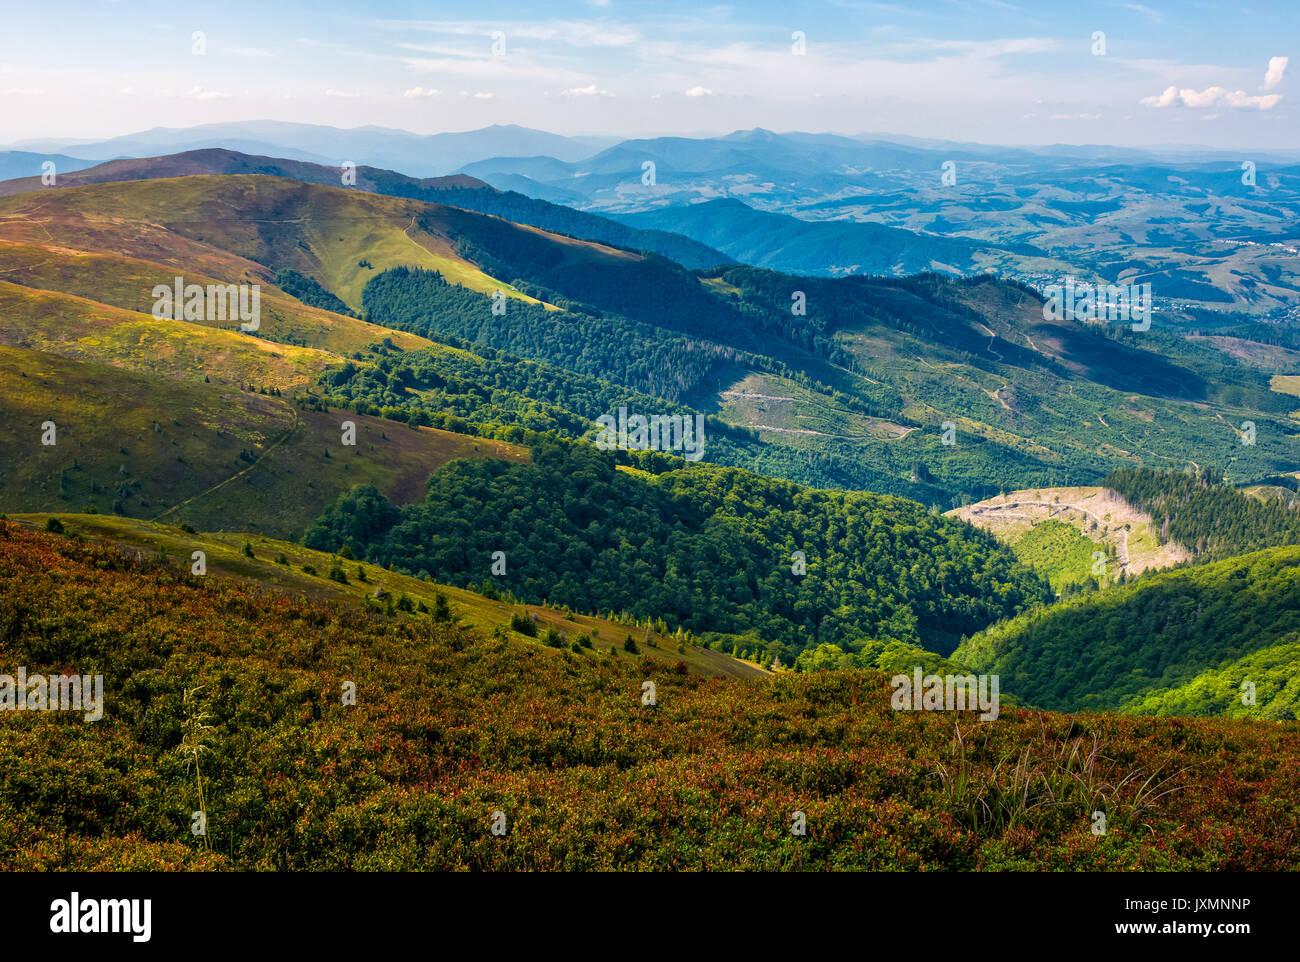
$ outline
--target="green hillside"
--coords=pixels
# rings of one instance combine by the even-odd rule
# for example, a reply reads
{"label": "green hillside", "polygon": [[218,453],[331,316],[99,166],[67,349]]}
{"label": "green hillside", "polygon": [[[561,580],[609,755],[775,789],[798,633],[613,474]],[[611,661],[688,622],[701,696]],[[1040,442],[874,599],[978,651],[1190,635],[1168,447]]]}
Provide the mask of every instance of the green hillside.
{"label": "green hillside", "polygon": [[[1295,719],[1300,709],[1300,546],[1265,550],[1219,561],[1147,575],[1135,583],[1025,614],[974,635],[961,643],[951,657],[977,671],[999,673],[1003,687],[1029,704],[1062,711],[1095,710],[1281,719]],[[1254,703],[1243,702],[1244,683],[1254,684]]]}
{"label": "green hillside", "polygon": [[[359,483],[372,483],[399,503],[420,498],[427,475],[449,459],[472,457],[526,458],[526,451],[503,442],[399,424],[365,415],[300,406],[290,397],[219,375],[217,363],[206,376],[202,364],[220,356],[200,350],[210,338],[200,327],[192,345],[201,359],[188,377],[150,377],[144,364],[131,371],[106,362],[0,345],[0,387],[6,417],[0,420],[0,511],[114,512],[144,518],[158,517],[211,530],[226,528],[254,530],[271,536],[296,537],[342,493]],[[357,445],[342,446],[342,421],[355,423]],[[247,337],[241,342],[257,353],[276,346]],[[54,445],[42,444],[48,420],[55,424]],[[268,365],[261,375],[271,381],[273,369]]]}
{"label": "green hillside", "polygon": [[1106,554],[1101,545],[1085,536],[1075,527],[1063,521],[1049,520],[1030,529],[1015,543],[1015,552],[1018,559],[1047,579],[1057,594],[1068,593],[1070,589],[1095,584],[1092,574],[1095,552]]}
{"label": "green hillside", "polygon": [[1288,498],[1257,498],[1223,483],[1221,478],[1207,470],[1194,474],[1127,469],[1115,471],[1106,478],[1106,485],[1152,516],[1165,539],[1176,541],[1201,558],[1222,558],[1265,547],[1300,544],[1300,513]]}
{"label": "green hillside", "polygon": [[[467,209],[578,238],[659,254],[687,267],[700,268],[731,262],[728,256],[681,235],[657,230],[640,230],[606,218],[509,191],[498,190],[481,181],[464,175],[430,178],[414,178],[389,170],[362,165],[354,168],[356,189]],[[248,174],[283,177],[334,188],[341,184],[341,169],[302,161],[256,156],[214,147],[153,158],[122,158],[76,171],[60,173],[57,188],[84,186],[92,184],[207,174],[219,175]],[[0,182],[0,196],[47,189],[38,176]]]}
{"label": "green hillside", "polygon": [[711,677],[764,678],[771,673],[702,645],[690,634],[663,631],[650,619],[614,620],[546,606],[519,604],[493,586],[489,595],[468,591],[256,534],[197,532],[187,527],[113,516],[78,514],[17,514],[8,520],[44,530],[53,518],[66,536],[120,547],[130,555],[181,570],[191,568],[195,551],[202,551],[206,578],[230,578],[295,599],[333,604],[392,617],[406,616],[436,623],[446,622],[518,643],[616,657],[629,656],[625,642],[631,637],[641,657]]}
{"label": "green hillside", "polygon": [[[877,490],[948,508],[1010,488],[1096,482],[1119,464],[1176,468],[1214,465],[1240,484],[1293,471],[1294,399],[1271,388],[1280,372],[1174,332],[1043,320],[1041,299],[1024,288],[987,278],[797,278],[736,264],[691,272],[661,257],[583,241],[459,208],[255,174],[178,177],[83,186],[0,198],[0,271],[14,289],[55,292],[138,314],[149,309],[152,286],[181,272],[196,281],[261,283],[266,298],[260,340],[317,352],[311,389],[409,420],[416,408],[438,417],[580,434],[594,407],[554,402],[561,371],[595,379],[648,403],[685,406],[715,418],[710,460],[814,486]],[[369,348],[387,337],[387,353],[428,351],[432,340],[549,364],[548,385],[493,386],[492,411],[467,399],[436,411],[429,382],[374,387],[319,379],[351,360],[358,371],[379,359]],[[57,306],[37,295],[16,314],[9,338],[40,336],[34,347],[62,350]],[[151,357],[161,342],[154,330],[117,323],[122,344],[78,342],[88,360]],[[165,367],[193,370],[199,360],[162,354]],[[1236,425],[1255,423],[1257,443],[1243,446]],[[272,378],[248,369],[242,382],[271,385]],[[494,312],[496,290],[507,293],[506,313]],[[796,292],[804,297],[804,314],[790,310]],[[328,310],[342,304],[365,320]],[[1235,340],[1266,336],[1242,329]]]}
{"label": "green hillside", "polygon": [[[502,279],[492,278],[457,254],[452,244],[461,231],[497,229],[494,219],[405,200],[263,176],[218,176],[213,175],[103,184],[0,198],[0,237],[40,244],[55,236],[75,250],[101,251],[111,236],[113,253],[202,272],[208,260],[225,263],[224,282],[237,282],[245,271],[231,272],[230,265],[264,273],[269,282],[278,270],[289,269],[313,278],[351,307],[359,307],[361,291],[374,274],[394,266],[409,265],[442,271],[466,287],[483,292],[502,290],[510,297],[530,301]],[[455,220],[455,236],[445,221],[449,217]]]}
{"label": "green hillside", "polygon": [[504,552],[504,584],[521,599],[565,604],[586,611],[628,611],[696,632],[754,633],[789,665],[802,649],[822,641],[855,650],[873,640],[921,644],[937,652],[950,652],[960,636],[1047,599],[1047,587],[989,535],[902,499],[865,493],[814,490],[744,472],[658,455],[635,459],[643,471],[618,471],[616,458],[584,444],[537,445],[529,465],[462,461],[433,474],[424,502],[399,509],[375,493],[358,489],[341,498],[306,536],[306,545],[331,552],[347,547],[358,557],[460,586],[474,586],[489,577],[495,552]]}
{"label": "green hillside", "polygon": [[[763,445],[738,465],[812,485],[868,488],[950,506],[966,494],[980,498],[996,493],[991,477],[1017,488],[1099,480],[1118,463],[1182,466],[1196,462],[1229,465],[1234,477],[1260,477],[1291,465],[1291,400],[1269,390],[1268,376],[1211,350],[1183,351],[1178,342],[1042,320],[1042,301],[1021,289],[996,281],[826,279],[794,278],[742,267],[705,272],[694,289],[676,272],[653,273],[650,263],[623,272],[615,286],[534,262],[536,252],[512,250],[510,266],[493,268],[500,274],[545,278],[534,292],[568,311],[516,310],[507,325],[491,315],[488,300],[431,274],[401,270],[378,276],[363,298],[370,319],[429,338],[475,342],[688,405],[754,434]],[[1251,418],[1258,425],[1258,442],[1246,448],[1231,426]],[[806,296],[807,316],[790,315],[792,290]]]}
{"label": "green hillside", "polygon": [[[700,677],[651,658],[565,650],[491,637],[419,614],[360,611],[287,597],[236,578],[197,578],[107,547],[0,523],[0,661],[52,673],[71,665],[104,676],[104,717],[91,723],[70,712],[10,712],[0,726],[0,753],[23,764],[0,784],[0,863],[9,870],[782,869],[897,870],[1278,870],[1292,867],[1300,833],[1300,733],[1288,726],[1219,719],[1169,721],[1100,715],[1064,717],[1006,707],[995,726],[943,712],[893,712],[886,676],[864,671],[781,676],[770,682]],[[795,811],[807,817],[807,836],[790,833]],[[1097,810],[1108,819],[1105,835],[1092,834]],[[206,817],[206,833],[192,834],[196,810]],[[505,818],[504,835],[491,833],[495,811]],[[643,704],[648,680],[655,686],[655,705]]]}

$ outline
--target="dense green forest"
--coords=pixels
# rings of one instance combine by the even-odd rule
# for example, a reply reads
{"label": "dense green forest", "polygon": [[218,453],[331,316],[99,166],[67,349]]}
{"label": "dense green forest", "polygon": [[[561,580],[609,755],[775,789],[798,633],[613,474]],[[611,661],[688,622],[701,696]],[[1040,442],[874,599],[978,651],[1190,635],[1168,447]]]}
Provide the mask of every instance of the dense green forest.
{"label": "dense green forest", "polygon": [[[437,337],[444,347],[402,352],[387,339],[320,377],[321,403],[409,423],[527,444],[543,433],[563,438],[594,437],[596,418],[626,405],[630,411],[695,415],[696,409],[543,362],[531,361],[483,344],[470,344],[448,334]],[[896,456],[883,445],[870,460],[862,456],[860,448],[842,439],[829,438],[818,450],[806,453],[761,441],[755,431],[707,415],[704,460],[813,486],[873,490],[934,504],[947,501],[950,495],[928,478],[928,469],[914,467],[914,479],[898,478],[910,465],[907,452]],[[948,457],[948,450],[939,448],[938,459]]]}
{"label": "dense green forest", "polygon": [[[999,673],[1003,688],[1034,706],[1063,711],[1110,710],[1295,719],[1300,702],[1300,677],[1294,672],[1300,653],[1300,548],[1288,546],[1148,575],[1132,583],[1031,612],[977,634],[959,645],[952,658],[982,672]],[[1254,704],[1242,703],[1244,681],[1254,685]]]}
{"label": "dense green forest", "polygon": [[[898,641],[950,652],[960,636],[1049,599],[1050,588],[989,535],[905,500],[867,493],[814,490],[740,471],[655,455],[641,459],[654,473],[618,470],[615,457],[583,444],[536,446],[531,464],[455,461],[431,476],[425,502],[403,508],[390,504],[371,488],[359,488],[340,499],[306,535],[305,544],[325,551],[346,548],[357,557],[452,584],[505,591],[522,600],[558,604],[592,612],[623,611],[693,630],[757,634],[789,665],[803,648],[825,641],[852,652],[868,641]],[[504,552],[505,574],[492,576],[493,552]],[[802,552],[806,573],[798,574],[796,552]]]}
{"label": "dense green forest", "polygon": [[1274,546],[1300,544],[1300,513],[1281,500],[1252,498],[1219,480],[1215,473],[1207,469],[1197,473],[1164,472],[1147,469],[1126,468],[1111,472],[1102,483],[1151,516],[1161,537],[1174,540],[1200,557],[1216,559]]}
{"label": "dense green forest", "polygon": [[[414,423],[432,424],[441,413],[470,422],[512,425],[573,439],[592,432],[596,418],[626,405],[631,410],[668,414],[695,414],[693,409],[614,384],[606,380],[518,357],[490,346],[466,344],[456,337],[441,336],[443,347],[403,352],[386,343],[371,345],[370,354],[323,374],[320,381],[329,401],[355,407],[359,401],[368,412]],[[709,417],[707,427],[710,438],[724,436],[756,442],[755,433]]]}
{"label": "dense green forest", "polygon": [[[620,318],[574,314],[511,301],[504,316],[493,315],[489,296],[447,283],[437,272],[397,268],[378,275],[366,287],[363,300],[369,320],[471,351],[480,359],[439,351],[409,352],[373,371],[358,362],[323,377],[323,389],[335,402],[401,420],[521,441],[527,436],[471,426],[491,423],[573,436],[581,433],[574,416],[591,420],[618,407],[618,399],[660,413],[691,411],[680,400],[696,392],[719,368],[737,365],[768,371],[825,394],[842,409],[869,416],[897,412],[903,400],[885,386],[876,384],[866,399],[848,395],[774,360]],[[866,448],[858,439],[826,437],[811,451],[758,441],[753,431],[710,417],[706,460],[817,486],[875,490],[935,504],[949,502],[953,491],[927,470],[914,470],[924,450],[938,473],[962,475],[980,497],[997,491],[988,482],[988,458],[997,458],[1029,476],[1038,466],[1034,460],[973,437],[961,451],[939,445],[937,435],[907,440],[901,449],[879,444]]]}
{"label": "dense green forest", "polygon": [[277,287],[306,304],[349,316],[355,316],[354,312],[340,299],[321,285],[315,278],[309,277],[291,269],[280,269],[275,276],[275,283]]}
{"label": "dense green forest", "polygon": [[[707,459],[817,486],[877,490],[947,507],[1016,487],[1096,482],[1116,464],[1116,454],[1217,462],[1233,456],[1233,470],[1249,478],[1278,472],[1286,455],[1285,423],[1261,418],[1258,445],[1244,448],[1228,423],[1185,401],[1286,405],[1259,374],[1202,344],[1177,352],[1171,334],[1154,346],[1125,330],[1077,325],[1024,334],[1042,300],[1027,289],[986,278],[797,278],[733,264],[690,275],[658,258],[629,259],[607,273],[516,230],[485,231],[475,223],[460,252],[562,310],[510,300],[504,314],[493,314],[491,297],[449,283],[436,272],[398,268],[378,274],[364,290],[363,305],[370,321],[486,353],[487,348],[550,365],[552,382],[557,369],[709,412],[763,433],[752,443],[714,423],[713,433],[738,439],[710,450]],[[471,410],[479,403],[462,391],[443,418],[517,425],[571,435],[577,427],[548,404],[585,418],[593,416],[551,391],[534,406],[497,396],[503,415]],[[796,417],[770,429],[756,409],[727,409],[720,396],[748,374],[762,392],[792,397]],[[331,385],[331,392],[393,411],[400,407],[401,391],[377,391],[371,384]],[[962,423],[957,443],[940,444],[939,427],[946,417]],[[1059,345],[1060,355],[1030,349],[1039,339]],[[793,292],[803,295],[804,314],[792,311]],[[883,434],[873,419],[892,422]],[[520,393],[540,387],[536,377]]]}
{"label": "dense green forest", "polygon": [[669,400],[680,400],[684,392],[696,387],[716,362],[734,360],[738,355],[710,343],[683,336],[665,336],[665,332],[631,321],[547,310],[541,306],[519,301],[507,302],[505,315],[493,315],[491,297],[449,283],[436,272],[396,267],[373,278],[364,289],[363,303],[368,319],[374,323],[435,338],[450,336],[551,363],[575,372],[603,378]]}

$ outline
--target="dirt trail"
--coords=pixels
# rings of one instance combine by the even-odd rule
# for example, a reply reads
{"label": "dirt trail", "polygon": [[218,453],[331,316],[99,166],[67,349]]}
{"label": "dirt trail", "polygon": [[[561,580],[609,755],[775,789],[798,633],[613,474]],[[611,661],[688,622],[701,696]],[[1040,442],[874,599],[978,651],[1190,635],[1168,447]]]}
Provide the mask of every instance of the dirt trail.
{"label": "dirt trail", "polygon": [[301,424],[296,407],[292,409],[294,419],[292,424],[281,437],[275,441],[253,462],[246,468],[162,512],[150,520],[156,522],[198,499],[203,497],[237,480],[256,468],[269,455],[297,432]]}

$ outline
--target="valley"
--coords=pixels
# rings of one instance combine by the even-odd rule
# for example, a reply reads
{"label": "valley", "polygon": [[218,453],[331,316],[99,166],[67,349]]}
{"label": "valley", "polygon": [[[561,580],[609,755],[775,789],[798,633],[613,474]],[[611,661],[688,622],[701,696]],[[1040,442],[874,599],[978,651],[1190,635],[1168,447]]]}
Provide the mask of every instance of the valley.
{"label": "valley", "polygon": [[[1266,171],[1270,200],[1231,192],[1211,162],[1129,157],[1127,166],[1021,152],[957,154],[961,185],[943,194],[928,180],[936,148],[752,131],[719,138],[657,138],[578,148],[566,137],[543,141],[566,155],[428,161],[404,173],[367,163],[342,171],[313,149],[277,157],[206,145],[154,157],[114,156],[61,174],[55,187],[29,175],[0,185],[0,656],[51,675],[72,664],[105,675],[109,713],[91,729],[37,713],[0,719],[0,746],[60,781],[0,785],[0,864],[21,869],[311,871],[462,869],[1272,871],[1293,867],[1299,843],[1300,567],[1300,335],[1283,318],[1299,288],[1285,259],[1294,170]],[[1165,278],[1150,328],[1052,314],[1043,288],[1066,275],[1110,281]],[[895,676],[998,678],[1001,707],[988,722],[964,708],[900,712],[890,698]],[[703,426],[703,459],[601,438],[600,418],[622,410]],[[256,292],[257,317],[157,309],[156,286]],[[202,801],[190,788],[196,740],[206,749]],[[193,805],[205,806],[209,836],[186,835]],[[657,163],[658,183],[629,183],[642,160]],[[814,820],[812,837],[789,833],[794,811]],[[504,836],[483,830],[497,812],[513,826]]]}

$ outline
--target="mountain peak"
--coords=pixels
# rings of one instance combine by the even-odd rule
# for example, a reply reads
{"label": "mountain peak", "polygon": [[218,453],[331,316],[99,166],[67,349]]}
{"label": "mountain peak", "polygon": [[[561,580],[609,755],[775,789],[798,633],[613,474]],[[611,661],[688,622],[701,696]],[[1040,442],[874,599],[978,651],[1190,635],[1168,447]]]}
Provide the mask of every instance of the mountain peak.
{"label": "mountain peak", "polygon": [[780,139],[779,135],[770,130],[758,126],[749,130],[737,130],[721,139],[728,140],[741,140],[751,142],[768,142]]}

